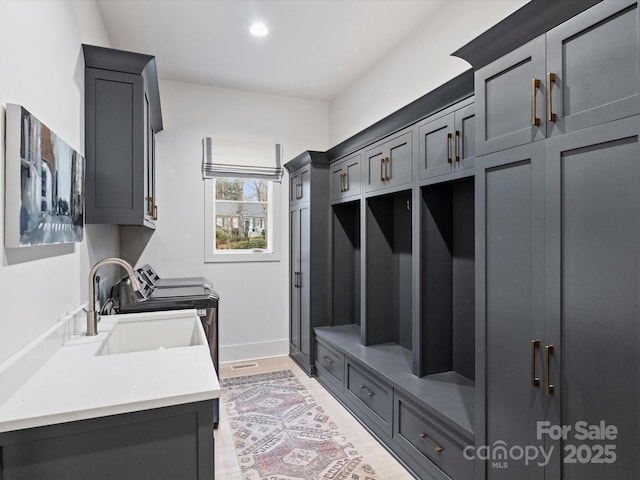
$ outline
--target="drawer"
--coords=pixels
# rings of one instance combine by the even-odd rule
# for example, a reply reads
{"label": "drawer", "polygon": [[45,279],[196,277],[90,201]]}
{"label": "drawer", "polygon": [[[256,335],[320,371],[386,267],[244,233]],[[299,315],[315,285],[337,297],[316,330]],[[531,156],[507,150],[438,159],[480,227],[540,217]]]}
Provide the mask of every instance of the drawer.
{"label": "drawer", "polygon": [[457,480],[473,479],[473,462],[464,458],[463,451],[466,446],[474,443],[459,436],[455,433],[447,430],[445,426],[424,412],[412,402],[396,394],[394,436],[395,440],[419,462],[424,461],[424,457],[430,460],[448,475]]}
{"label": "drawer", "polygon": [[316,353],[315,360],[317,366],[322,368],[318,374],[319,377],[325,372],[329,375],[331,380],[336,381],[342,384],[344,379],[344,356],[321,342],[316,340]]}
{"label": "drawer", "polygon": [[393,407],[393,389],[363,369],[349,362],[347,364],[347,378],[346,387],[350,397],[365,412],[382,427],[384,431],[390,434],[391,430]]}

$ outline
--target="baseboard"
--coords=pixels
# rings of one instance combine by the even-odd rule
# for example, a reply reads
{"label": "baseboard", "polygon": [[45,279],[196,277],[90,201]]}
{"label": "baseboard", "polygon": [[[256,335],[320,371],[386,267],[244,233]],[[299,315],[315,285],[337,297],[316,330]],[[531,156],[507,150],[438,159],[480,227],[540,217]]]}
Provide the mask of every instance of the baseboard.
{"label": "baseboard", "polygon": [[265,342],[251,343],[232,345],[221,345],[219,348],[219,359],[220,363],[225,363],[250,360],[261,358],[267,358],[272,357],[285,356],[289,354],[289,338],[285,339]]}

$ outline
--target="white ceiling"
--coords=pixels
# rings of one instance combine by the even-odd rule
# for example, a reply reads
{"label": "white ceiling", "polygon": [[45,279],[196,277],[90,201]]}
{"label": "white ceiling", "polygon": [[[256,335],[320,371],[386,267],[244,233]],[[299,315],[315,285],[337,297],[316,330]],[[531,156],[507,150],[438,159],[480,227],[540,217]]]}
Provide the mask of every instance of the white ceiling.
{"label": "white ceiling", "polygon": [[[155,55],[160,78],[171,80],[326,101],[334,98],[422,24],[434,11],[446,2],[437,0],[148,0],[98,0],[99,5],[113,48]],[[264,38],[252,37],[247,31],[254,20],[262,20],[270,28],[270,35]]]}

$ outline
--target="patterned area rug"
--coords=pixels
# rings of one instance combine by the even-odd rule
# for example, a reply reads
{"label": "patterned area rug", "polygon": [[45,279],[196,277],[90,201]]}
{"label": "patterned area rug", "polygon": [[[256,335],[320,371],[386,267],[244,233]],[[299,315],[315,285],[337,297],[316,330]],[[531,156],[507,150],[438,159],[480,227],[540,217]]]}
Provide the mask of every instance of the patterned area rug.
{"label": "patterned area rug", "polygon": [[229,419],[238,458],[244,480],[377,480],[373,470],[327,415],[301,383],[290,370],[223,379],[222,384],[223,390],[222,399]]}

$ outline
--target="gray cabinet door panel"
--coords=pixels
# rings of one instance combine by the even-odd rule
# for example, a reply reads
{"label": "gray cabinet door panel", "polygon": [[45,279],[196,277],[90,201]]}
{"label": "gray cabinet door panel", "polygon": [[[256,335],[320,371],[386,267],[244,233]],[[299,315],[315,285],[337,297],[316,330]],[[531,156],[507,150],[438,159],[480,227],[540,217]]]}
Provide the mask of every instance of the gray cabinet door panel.
{"label": "gray cabinet door panel", "polygon": [[419,128],[420,142],[420,178],[423,179],[432,176],[445,174],[451,172],[453,161],[453,149],[454,113],[450,114],[432,121],[423,125]]}
{"label": "gray cabinet door panel", "polygon": [[358,154],[331,165],[330,189],[331,193],[330,200],[334,203],[341,201],[341,200],[359,196],[361,192],[361,173],[360,154]]}
{"label": "gray cabinet door panel", "polygon": [[[481,155],[524,144],[545,138],[545,120],[544,110],[545,36],[540,36],[476,72],[475,77],[475,95],[478,114],[476,134],[476,154]],[[538,127],[532,124],[533,109],[532,97],[539,123]],[[532,82],[535,78],[540,80],[540,87],[532,91]]]}
{"label": "gray cabinet door panel", "polygon": [[300,257],[301,253],[300,234],[301,230],[300,221],[300,209],[294,209],[290,211],[290,268],[291,272],[290,285],[290,347],[293,353],[299,352],[301,343],[300,320],[300,294],[298,284],[298,278],[300,270]]}
{"label": "gray cabinet door panel", "polygon": [[475,134],[476,127],[475,112],[475,105],[472,104],[455,111],[454,153],[460,158],[457,162],[457,168],[462,168],[464,169],[473,167],[476,153],[475,142],[476,141]]}
{"label": "gray cabinet door panel", "polygon": [[[485,388],[486,414],[484,429],[478,432],[477,445],[492,445],[496,442],[506,442],[507,446],[535,444],[535,421],[543,419],[543,391],[531,383],[531,341],[543,338],[542,306],[543,294],[544,201],[544,144],[535,143],[478,159],[476,169],[478,186],[479,236],[479,252],[486,267],[484,284],[480,288],[478,319],[485,346],[478,349],[483,358],[477,359],[486,369]],[[491,461],[486,463],[484,475],[490,480],[534,479],[541,478],[542,472],[538,469],[516,461],[508,463],[508,468],[493,468]],[[537,375],[541,377],[542,363],[536,360]]]}
{"label": "gray cabinet door panel", "polygon": [[365,152],[366,172],[366,191],[368,192],[404,184],[411,183],[413,166],[412,160],[413,156],[412,133],[409,131],[394,138],[376,145]]}
{"label": "gray cabinet door panel", "polygon": [[555,385],[554,402],[548,414],[552,423],[575,426],[578,421],[597,426],[603,421],[619,430],[615,440],[588,441],[575,439],[575,429],[557,450],[566,458],[568,445],[614,445],[616,458],[614,463],[568,463],[559,458],[553,464],[552,478],[567,480],[593,480],[605,478],[640,478],[640,432],[638,427],[640,386],[640,278],[640,118],[633,117],[554,138],[547,142],[546,159],[547,208],[546,235],[547,342],[556,345],[551,365],[551,380]]}
{"label": "gray cabinet door panel", "polygon": [[300,352],[306,356],[310,355],[310,351],[311,345],[309,341],[311,337],[311,280],[310,276],[311,270],[311,240],[310,236],[311,230],[311,218],[309,205],[303,205],[300,209],[300,272],[298,280],[300,295],[300,333],[301,337],[300,348]]}
{"label": "gray cabinet door panel", "polygon": [[603,2],[550,31],[547,35],[547,71],[556,75],[556,81],[546,86],[551,89],[552,113],[556,113],[556,121],[548,121],[548,136],[556,135],[640,113],[639,91],[640,87],[640,52],[638,7],[635,1]]}

